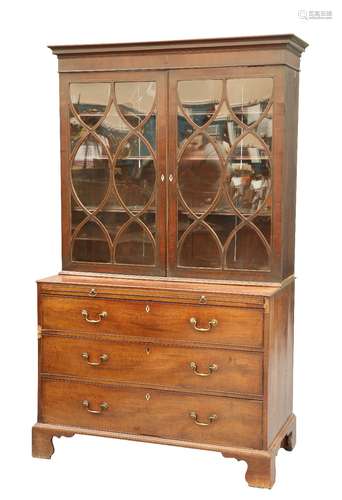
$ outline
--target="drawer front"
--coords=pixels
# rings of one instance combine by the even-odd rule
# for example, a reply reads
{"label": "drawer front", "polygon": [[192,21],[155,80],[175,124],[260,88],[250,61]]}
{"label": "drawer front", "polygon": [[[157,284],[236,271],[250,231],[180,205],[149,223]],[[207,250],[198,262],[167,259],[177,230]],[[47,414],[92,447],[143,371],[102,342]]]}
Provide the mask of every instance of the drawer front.
{"label": "drawer front", "polygon": [[257,401],[215,396],[193,395],[141,388],[116,387],[50,379],[43,379],[41,385],[41,408],[40,421],[45,423],[77,426],[97,430],[104,430],[129,434],[154,436],[192,442],[219,445],[261,448],[262,403]]}
{"label": "drawer front", "polygon": [[53,330],[64,330],[93,333],[110,333],[122,336],[148,337],[172,340],[181,340],[214,344],[247,346],[248,347],[261,347],[263,339],[263,311],[258,309],[180,304],[176,303],[162,303],[145,301],[128,301],[82,298],[41,296],[41,319],[43,328]]}
{"label": "drawer front", "polygon": [[262,395],[262,367],[263,355],[258,353],[221,349],[212,349],[193,347],[182,347],[166,346],[148,343],[122,342],[117,342],[50,335],[44,335],[41,344],[41,369],[43,373],[70,375],[80,377],[97,380],[108,380],[197,390],[240,393],[255,395]]}

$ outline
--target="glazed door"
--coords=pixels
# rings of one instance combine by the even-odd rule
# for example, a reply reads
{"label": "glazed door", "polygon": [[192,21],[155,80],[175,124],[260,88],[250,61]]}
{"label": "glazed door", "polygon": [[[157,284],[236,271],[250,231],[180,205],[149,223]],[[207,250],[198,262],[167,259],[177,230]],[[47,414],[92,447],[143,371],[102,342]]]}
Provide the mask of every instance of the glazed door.
{"label": "glazed door", "polygon": [[70,270],[149,275],[165,275],[165,181],[165,162],[167,91],[165,74],[158,72],[112,73],[61,75],[62,129],[62,177],[63,227],[63,269]]}
{"label": "glazed door", "polygon": [[225,69],[178,70],[170,73],[169,100],[169,197],[169,275],[192,277],[210,277],[219,279],[270,280],[275,267],[278,242],[273,233],[273,185],[275,176],[274,159],[274,100],[280,100],[277,71],[252,68],[231,68]]}

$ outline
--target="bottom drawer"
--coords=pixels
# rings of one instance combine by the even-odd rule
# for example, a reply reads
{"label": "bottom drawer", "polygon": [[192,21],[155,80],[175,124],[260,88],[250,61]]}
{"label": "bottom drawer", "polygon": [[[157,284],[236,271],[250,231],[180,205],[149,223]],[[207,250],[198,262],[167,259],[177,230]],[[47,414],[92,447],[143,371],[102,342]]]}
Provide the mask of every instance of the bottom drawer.
{"label": "bottom drawer", "polygon": [[47,378],[43,378],[41,382],[40,422],[53,424],[77,426],[86,428],[131,434],[153,436],[207,444],[256,448],[261,448],[262,402],[257,401],[215,396],[192,395],[167,391],[94,384]]}

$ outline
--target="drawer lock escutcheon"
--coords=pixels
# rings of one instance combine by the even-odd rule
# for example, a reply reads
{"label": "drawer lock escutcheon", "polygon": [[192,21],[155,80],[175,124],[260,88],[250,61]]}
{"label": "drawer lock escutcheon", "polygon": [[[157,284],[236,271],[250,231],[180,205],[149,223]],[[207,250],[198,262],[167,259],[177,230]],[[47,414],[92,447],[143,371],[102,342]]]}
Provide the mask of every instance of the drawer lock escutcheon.
{"label": "drawer lock escutcheon", "polygon": [[192,411],[192,412],[189,413],[190,418],[192,418],[195,424],[201,426],[208,426],[212,423],[218,418],[216,414],[213,414],[208,417],[208,421],[206,422],[202,422],[198,420],[198,416],[197,413]]}
{"label": "drawer lock escutcheon", "polygon": [[82,405],[89,413],[96,414],[101,414],[106,410],[109,408],[109,404],[107,402],[103,402],[99,404],[100,409],[98,410],[94,410],[90,408],[90,404],[88,400],[84,400],[82,401]]}
{"label": "drawer lock escutcheon", "polygon": [[104,311],[100,313],[98,313],[98,319],[89,319],[89,314],[87,310],[85,309],[81,311],[82,317],[89,323],[100,323],[102,319],[105,319],[108,315],[106,311]]}
{"label": "drawer lock escutcheon", "polygon": [[218,366],[216,364],[212,364],[208,366],[208,372],[204,373],[198,371],[197,368],[198,368],[196,363],[191,361],[190,366],[193,371],[193,373],[201,377],[207,377],[211,375],[214,372],[218,370]]}
{"label": "drawer lock escutcheon", "polygon": [[191,317],[189,321],[190,321],[190,323],[197,332],[206,332],[210,331],[212,327],[216,327],[218,324],[218,320],[216,319],[211,319],[208,323],[208,327],[201,327],[197,326],[198,321],[195,317]]}
{"label": "drawer lock escutcheon", "polygon": [[86,363],[91,366],[99,366],[103,363],[107,361],[108,361],[109,357],[108,355],[104,353],[99,357],[99,361],[97,362],[90,362],[89,359],[90,357],[88,352],[83,352],[81,355],[84,360],[88,362]]}

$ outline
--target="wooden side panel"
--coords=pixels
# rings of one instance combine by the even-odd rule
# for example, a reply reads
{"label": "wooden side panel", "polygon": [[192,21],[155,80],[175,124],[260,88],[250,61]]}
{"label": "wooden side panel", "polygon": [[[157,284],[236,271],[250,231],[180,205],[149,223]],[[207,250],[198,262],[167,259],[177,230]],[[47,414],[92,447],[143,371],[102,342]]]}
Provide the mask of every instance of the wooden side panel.
{"label": "wooden side panel", "polygon": [[266,400],[267,422],[267,447],[269,447],[275,437],[288,418],[292,414],[293,402],[293,323],[294,301],[294,283],[292,283],[270,299],[270,323],[268,343],[267,395]]}
{"label": "wooden side panel", "polygon": [[297,160],[297,141],[298,119],[298,101],[299,79],[299,73],[289,68],[284,68],[285,88],[285,119],[284,142],[284,159],[282,171],[282,225],[281,229],[282,235],[282,276],[284,279],[294,273],[295,245],[295,226],[296,204],[296,182]]}

